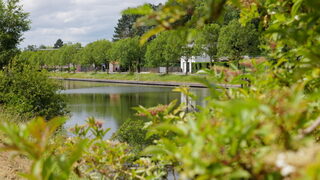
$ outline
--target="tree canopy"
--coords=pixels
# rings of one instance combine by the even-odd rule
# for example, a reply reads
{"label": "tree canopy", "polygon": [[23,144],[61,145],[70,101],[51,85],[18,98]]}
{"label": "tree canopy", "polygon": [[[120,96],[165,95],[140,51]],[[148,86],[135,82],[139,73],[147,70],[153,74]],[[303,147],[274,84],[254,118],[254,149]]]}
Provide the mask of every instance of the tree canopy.
{"label": "tree canopy", "polygon": [[22,40],[22,36],[25,31],[29,30],[29,26],[30,22],[28,18],[28,13],[24,12],[20,4],[19,0],[10,0],[6,1],[0,0],[0,70],[9,63],[13,57],[18,51],[17,46]]}
{"label": "tree canopy", "polygon": [[55,42],[54,47],[55,48],[61,48],[64,44],[62,40],[60,39],[59,39]]}
{"label": "tree canopy", "polygon": [[113,60],[119,61],[123,67],[127,67],[128,68],[130,72],[134,72],[136,69],[139,73],[142,62],[144,61],[144,56],[145,46],[140,47],[139,42],[139,37],[135,37],[133,38],[129,38],[123,39],[118,41],[113,44],[111,49],[110,56]]}
{"label": "tree canopy", "polygon": [[243,27],[238,21],[239,20],[232,20],[229,24],[221,28],[221,30],[218,41],[218,56],[226,56],[231,58],[232,59],[239,59],[241,55],[255,55],[259,54],[259,44],[260,46],[259,38],[259,34],[255,28],[253,24],[249,24]]}
{"label": "tree canopy", "polygon": [[148,44],[147,43],[147,48],[145,56],[148,66],[156,67],[163,66],[168,67],[173,64],[177,64],[179,61],[182,55],[181,47],[184,45],[183,43],[176,33],[177,32],[165,32],[160,34],[153,40]]}
{"label": "tree canopy", "polygon": [[218,41],[220,30],[220,26],[217,24],[208,24],[200,31],[198,36],[195,40],[194,44],[194,48],[197,53],[201,55],[205,54],[209,56],[210,58],[211,63],[217,56],[218,48]]}

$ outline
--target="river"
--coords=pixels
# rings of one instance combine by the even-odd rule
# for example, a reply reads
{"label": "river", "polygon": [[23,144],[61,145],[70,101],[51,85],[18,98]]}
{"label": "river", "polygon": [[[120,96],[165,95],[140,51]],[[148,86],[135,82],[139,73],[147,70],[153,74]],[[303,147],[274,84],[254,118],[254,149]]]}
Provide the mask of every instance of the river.
{"label": "river", "polygon": [[[67,100],[67,107],[70,112],[70,118],[65,125],[67,129],[77,124],[79,125],[84,124],[86,119],[89,117],[93,117],[104,122],[104,128],[112,128],[108,133],[106,138],[110,138],[115,131],[128,119],[134,120],[136,111],[131,108],[141,105],[145,107],[152,107],[161,104],[167,104],[176,99],[180,102],[182,102],[186,99],[184,95],[178,92],[173,92],[174,87],[146,86],[136,85],[114,84],[89,82],[73,81],[60,81],[65,88],[61,93],[65,95]],[[205,105],[204,99],[209,93],[207,89],[201,88],[191,88],[191,91],[199,97],[198,100],[191,102],[194,104],[201,105],[201,106]]]}

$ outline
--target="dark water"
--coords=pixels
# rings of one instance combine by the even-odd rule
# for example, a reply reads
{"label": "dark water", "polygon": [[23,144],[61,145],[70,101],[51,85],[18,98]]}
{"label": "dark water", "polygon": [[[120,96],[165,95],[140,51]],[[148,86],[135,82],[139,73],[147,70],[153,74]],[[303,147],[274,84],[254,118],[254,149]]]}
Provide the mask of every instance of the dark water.
{"label": "dark water", "polygon": [[[145,107],[152,107],[161,104],[167,104],[176,99],[180,102],[185,100],[185,98],[180,92],[172,92],[173,88],[169,87],[147,86],[134,85],[112,84],[88,82],[70,81],[62,81],[62,85],[67,89],[61,92],[67,96],[68,108],[71,114],[70,120],[66,124],[66,128],[72,127],[76,124],[84,124],[86,119],[89,117],[93,117],[104,122],[104,128],[112,128],[107,135],[109,137],[128,119],[134,120],[136,111],[131,108],[141,105]],[[207,89],[200,89],[194,88],[190,90],[198,96],[199,96],[199,100],[192,102],[193,104],[204,105],[203,99],[208,93]]]}

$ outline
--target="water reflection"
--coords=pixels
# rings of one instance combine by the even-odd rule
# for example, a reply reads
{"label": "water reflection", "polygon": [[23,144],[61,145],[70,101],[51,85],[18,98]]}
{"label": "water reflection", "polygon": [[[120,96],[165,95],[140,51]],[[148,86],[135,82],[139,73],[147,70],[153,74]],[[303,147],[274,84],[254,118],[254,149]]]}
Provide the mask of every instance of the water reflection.
{"label": "water reflection", "polygon": [[[176,99],[180,102],[186,98],[181,93],[173,92],[171,87],[162,87],[146,86],[130,85],[110,84],[102,83],[84,82],[70,81],[62,81],[62,85],[67,89],[61,92],[67,96],[68,109],[70,110],[71,116],[70,120],[66,123],[66,127],[71,127],[77,124],[83,124],[88,117],[95,117],[96,119],[104,121],[104,126],[111,129],[108,134],[109,138],[118,128],[122,123],[128,119],[134,119],[135,110],[131,109],[140,105],[147,107],[151,107],[160,104],[167,104]],[[207,89],[191,89],[194,93],[203,98],[207,93]],[[192,103],[196,104],[203,104],[203,100],[199,100]]]}

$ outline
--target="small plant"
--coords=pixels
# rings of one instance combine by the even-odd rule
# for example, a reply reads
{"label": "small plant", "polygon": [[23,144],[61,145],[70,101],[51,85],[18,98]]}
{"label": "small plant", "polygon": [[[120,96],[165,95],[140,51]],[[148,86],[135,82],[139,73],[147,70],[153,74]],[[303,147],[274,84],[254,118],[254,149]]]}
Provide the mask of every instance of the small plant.
{"label": "small plant", "polygon": [[80,157],[84,151],[84,148],[88,145],[88,141],[84,139],[77,142],[73,146],[63,153],[57,153],[56,150],[63,141],[57,144],[54,140],[54,136],[58,128],[65,122],[65,118],[59,118],[53,119],[48,122],[42,118],[37,118],[29,122],[20,126],[9,122],[3,122],[0,126],[0,130],[4,133],[6,137],[4,146],[1,150],[12,151],[16,153],[24,155],[32,161],[31,167],[28,173],[21,174],[22,177],[31,180],[51,180],[51,179],[68,180],[73,171],[73,166]]}

